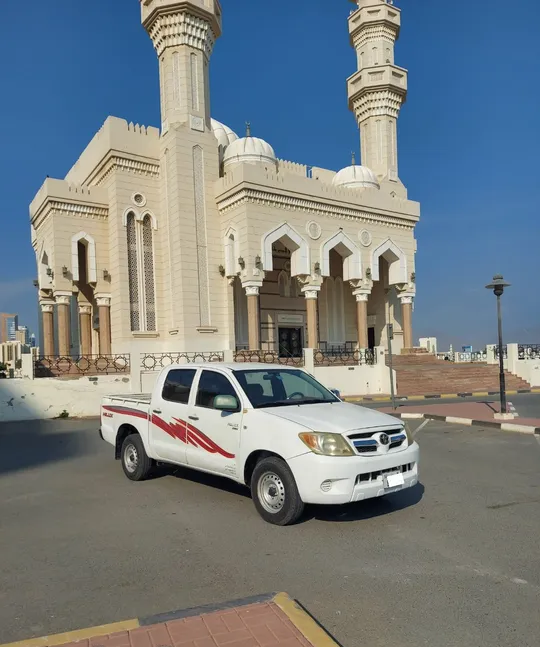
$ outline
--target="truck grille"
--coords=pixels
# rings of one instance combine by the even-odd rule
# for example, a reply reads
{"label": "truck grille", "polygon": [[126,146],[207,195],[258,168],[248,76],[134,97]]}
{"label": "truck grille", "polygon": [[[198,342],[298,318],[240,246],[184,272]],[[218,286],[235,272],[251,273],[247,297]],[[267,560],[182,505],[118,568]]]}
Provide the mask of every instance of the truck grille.
{"label": "truck grille", "polygon": [[405,474],[414,470],[415,463],[410,463],[404,465],[388,469],[371,472],[364,473],[357,476],[356,480],[356,484],[363,483],[367,483],[379,480],[381,476],[388,474],[395,473],[401,473]]}
{"label": "truck grille", "polygon": [[[407,436],[402,428],[383,430],[379,429],[370,431],[357,432],[351,433],[348,437],[352,443],[357,453],[363,455],[385,455],[400,449],[406,445]],[[388,438],[388,443],[384,444],[381,441],[381,437],[384,433]]]}

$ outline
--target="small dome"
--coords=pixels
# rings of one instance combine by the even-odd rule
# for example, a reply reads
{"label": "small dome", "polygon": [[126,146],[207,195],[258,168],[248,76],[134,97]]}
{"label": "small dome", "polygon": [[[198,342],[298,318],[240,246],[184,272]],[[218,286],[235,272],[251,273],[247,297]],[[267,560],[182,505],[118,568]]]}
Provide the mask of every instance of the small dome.
{"label": "small dome", "polygon": [[275,153],[273,149],[268,143],[261,139],[249,135],[235,141],[227,148],[224,158],[224,167],[236,163],[265,164],[270,164],[276,167],[277,161]]}
{"label": "small dome", "polygon": [[336,174],[332,181],[332,185],[347,188],[380,188],[378,181],[374,173],[367,167],[356,165],[352,165],[341,170]]}
{"label": "small dome", "polygon": [[211,123],[212,131],[217,139],[218,141],[218,145],[222,146],[225,148],[238,139],[238,136],[227,126],[216,120],[211,119]]}

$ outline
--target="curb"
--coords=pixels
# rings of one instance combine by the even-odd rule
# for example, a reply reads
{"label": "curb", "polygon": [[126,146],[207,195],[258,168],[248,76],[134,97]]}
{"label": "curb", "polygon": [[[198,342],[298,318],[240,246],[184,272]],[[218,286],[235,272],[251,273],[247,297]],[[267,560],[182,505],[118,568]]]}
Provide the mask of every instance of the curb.
{"label": "curb", "polygon": [[[395,395],[396,402],[403,401],[418,401],[430,399],[455,399],[473,397],[488,397],[501,395],[499,391],[480,391],[476,392],[466,392],[450,394],[434,394],[411,396],[403,396]],[[341,398],[347,402],[389,402],[393,399],[389,396],[378,397],[376,396],[348,396]],[[540,388],[531,388],[533,389],[511,390],[506,391],[506,395],[531,394],[540,394]]]}
{"label": "curb", "polygon": [[0,647],[53,647],[64,644],[107,635],[176,620],[259,603],[272,602],[278,606],[300,633],[315,647],[342,647],[339,643],[309,614],[299,602],[293,599],[286,593],[281,592],[254,596],[233,601],[191,608],[103,625],[36,638],[4,644]]}
{"label": "curb", "polygon": [[401,413],[393,412],[389,415],[405,420],[420,419],[434,420],[444,422],[451,424],[457,424],[467,426],[480,426],[498,429],[502,431],[515,432],[540,436],[540,427],[536,427],[527,425],[522,425],[514,423],[491,421],[484,421],[452,416],[447,416],[425,413]]}

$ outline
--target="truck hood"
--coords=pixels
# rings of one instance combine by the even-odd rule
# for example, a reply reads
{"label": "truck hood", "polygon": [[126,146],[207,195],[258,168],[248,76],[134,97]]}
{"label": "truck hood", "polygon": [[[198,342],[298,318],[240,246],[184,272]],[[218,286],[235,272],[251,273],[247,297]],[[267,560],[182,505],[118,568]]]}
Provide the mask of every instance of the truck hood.
{"label": "truck hood", "polygon": [[402,422],[394,417],[378,411],[343,402],[330,403],[279,407],[275,408],[261,409],[267,414],[299,424],[313,431],[344,433],[361,429],[383,427],[402,427]]}

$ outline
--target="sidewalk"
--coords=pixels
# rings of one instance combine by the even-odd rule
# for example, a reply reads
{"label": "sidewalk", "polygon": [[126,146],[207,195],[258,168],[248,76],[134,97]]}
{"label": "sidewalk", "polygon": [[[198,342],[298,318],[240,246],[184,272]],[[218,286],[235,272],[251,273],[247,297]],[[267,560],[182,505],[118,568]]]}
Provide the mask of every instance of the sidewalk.
{"label": "sidewalk", "polygon": [[339,647],[326,631],[296,602],[283,592],[215,606],[184,610],[142,619],[135,619],[108,625],[13,643],[1,647],[53,647],[61,645],[70,647]]}
{"label": "sidewalk", "polygon": [[525,418],[517,417],[513,420],[505,421],[496,420],[494,416],[500,411],[500,403],[490,402],[458,402],[456,403],[427,405],[423,406],[398,406],[396,412],[390,407],[381,408],[380,411],[398,416],[404,419],[409,418],[425,418],[466,425],[482,425],[501,429],[507,431],[517,431],[540,434],[540,418]]}

